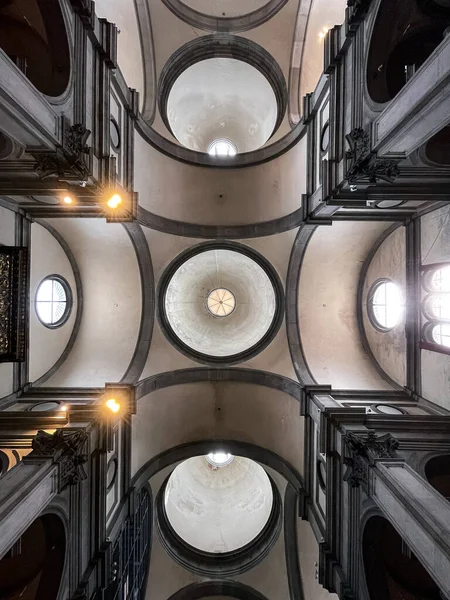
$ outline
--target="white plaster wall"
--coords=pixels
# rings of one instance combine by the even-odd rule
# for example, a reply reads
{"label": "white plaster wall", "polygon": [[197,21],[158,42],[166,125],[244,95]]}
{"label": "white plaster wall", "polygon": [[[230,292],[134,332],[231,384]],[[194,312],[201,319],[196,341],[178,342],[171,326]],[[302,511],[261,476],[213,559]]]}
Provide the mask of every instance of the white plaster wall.
{"label": "white plaster wall", "polygon": [[65,238],[73,252],[80,270],[83,288],[83,316],[75,344],[68,358],[61,368],[45,385],[52,386],[102,386],[107,382],[118,382],[126,371],[134,351],[139,330],[141,310],[141,287],[138,266],[135,253],[124,227],[120,224],[110,224],[101,219],[52,219],[51,223]]}
{"label": "white plaster wall", "polygon": [[151,212],[171,219],[199,224],[228,225],[235,225],[262,222],[288,214],[299,208],[301,203],[301,195],[306,189],[306,137],[292,149],[278,158],[257,166],[238,169],[219,169],[199,167],[181,163],[161,153],[147,144],[139,135],[135,132],[135,177],[134,188],[139,194],[139,204]]}
{"label": "white plaster wall", "polygon": [[[421,250],[422,264],[426,265],[441,262],[450,262],[450,207],[445,207],[421,217]],[[443,354],[422,349],[421,354],[422,388],[422,395],[433,402],[450,410],[450,355]]]}
{"label": "white plaster wall", "polygon": [[313,92],[323,71],[324,40],[319,37],[319,33],[325,28],[329,29],[336,25],[340,25],[344,22],[345,16],[345,11],[347,4],[347,0],[313,0],[311,9],[309,14],[301,67],[300,84],[300,99],[309,92]]}
{"label": "white plaster wall", "polygon": [[306,359],[313,375],[319,383],[329,384],[338,389],[391,389],[378,373],[363,349],[356,314],[357,289],[361,267],[370,249],[384,229],[391,223],[336,222],[331,226],[321,226],[314,233],[307,248],[300,275],[299,290],[299,318],[301,338]]}
{"label": "white plaster wall", "polygon": [[95,0],[96,13],[98,17],[105,18],[116,25],[120,31],[118,35],[118,64],[125,78],[126,82],[129,87],[134,88],[141,94],[141,103],[144,86],[144,76],[141,47],[137,19],[134,4],[134,0]]}
{"label": "white plaster wall", "polygon": [[[56,363],[66,346],[72,332],[75,320],[77,307],[77,290],[72,268],[68,259],[63,249],[57,240],[41,225],[33,223],[31,227],[31,265],[30,288],[30,339],[29,362],[29,378],[32,383],[45,373]],[[72,291],[73,303],[72,310],[68,320],[61,327],[54,329],[47,328],[39,321],[35,309],[35,298],[38,286],[45,277],[56,274],[62,276],[68,283]]]}
{"label": "white plaster wall", "polygon": [[318,544],[310,525],[307,521],[297,519],[297,531],[299,555],[300,566],[305,600],[339,600],[337,594],[331,594],[320,585],[315,577],[316,569],[316,565],[319,561],[319,549]]}
{"label": "white plaster wall", "polygon": [[[15,245],[15,214],[6,208],[0,207],[0,245]],[[0,398],[9,394],[13,391],[13,363],[0,363]]]}
{"label": "white plaster wall", "polygon": [[367,311],[367,296],[372,285],[380,278],[387,278],[393,281],[400,289],[403,300],[407,302],[406,291],[406,258],[405,229],[401,227],[393,232],[382,244],[371,261],[364,284],[362,303],[364,326],[370,347],[379,364],[392,379],[402,386],[406,385],[406,347],[405,324],[405,311],[399,323],[391,330],[387,332],[378,331],[370,322]]}
{"label": "white plaster wall", "polygon": [[268,0],[264,1],[258,0],[226,0],[226,2],[219,0],[181,0],[183,4],[201,13],[217,17],[227,16],[228,17],[240,16],[245,15],[259,9],[270,1]]}
{"label": "white plaster wall", "polygon": [[138,402],[137,414],[132,418],[132,473],[134,473],[150,459],[161,452],[180,444],[198,440],[211,439],[228,439],[249,442],[274,451],[292,464],[298,471],[303,472],[303,419],[299,414],[299,403],[285,393],[252,384],[230,383],[212,383],[206,382],[176,386],[157,391],[142,398]]}

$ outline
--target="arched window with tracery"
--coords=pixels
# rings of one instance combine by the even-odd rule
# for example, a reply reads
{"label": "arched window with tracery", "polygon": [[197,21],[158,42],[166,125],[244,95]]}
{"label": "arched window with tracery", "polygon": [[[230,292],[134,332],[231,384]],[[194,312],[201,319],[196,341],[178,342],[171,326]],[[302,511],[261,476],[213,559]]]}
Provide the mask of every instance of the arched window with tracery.
{"label": "arched window with tracery", "polygon": [[450,354],[450,263],[438,263],[422,267],[421,279],[423,295],[421,306],[422,316],[423,322],[421,348],[443,353]]}

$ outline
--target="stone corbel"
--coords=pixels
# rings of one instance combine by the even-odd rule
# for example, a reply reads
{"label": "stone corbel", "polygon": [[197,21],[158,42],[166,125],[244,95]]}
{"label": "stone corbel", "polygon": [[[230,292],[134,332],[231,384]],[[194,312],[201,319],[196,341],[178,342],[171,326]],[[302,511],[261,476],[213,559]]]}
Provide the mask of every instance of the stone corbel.
{"label": "stone corbel", "polygon": [[32,442],[32,451],[28,456],[24,458],[24,462],[29,462],[38,459],[43,459],[52,458],[52,462],[58,464],[58,494],[69,486],[75,485],[88,477],[82,465],[87,462],[87,456],[83,451],[89,435],[82,429],[74,430],[67,430],[62,428],[56,430],[54,434],[50,434],[40,429]]}
{"label": "stone corbel", "polygon": [[369,481],[369,469],[374,464],[377,459],[392,459],[397,457],[397,450],[400,443],[389,433],[377,437],[374,431],[369,431],[367,437],[350,432],[344,436],[344,443],[352,455],[349,457],[344,457],[344,463],[348,468],[343,479],[352,487],[360,487],[361,485],[367,489]]}
{"label": "stone corbel", "polygon": [[347,168],[346,179],[349,184],[359,184],[363,185],[376,184],[379,180],[392,183],[399,174],[398,160],[379,158],[371,149],[370,133],[361,128],[355,128],[350,133],[345,136],[350,148],[346,153]]}
{"label": "stone corbel", "polygon": [[41,179],[46,179],[50,177],[56,177],[61,180],[74,181],[81,183],[86,181],[90,174],[90,147],[86,144],[91,132],[81,124],[77,124],[70,126],[63,124],[63,142],[62,146],[52,153],[44,152],[33,153],[36,159],[35,171]]}

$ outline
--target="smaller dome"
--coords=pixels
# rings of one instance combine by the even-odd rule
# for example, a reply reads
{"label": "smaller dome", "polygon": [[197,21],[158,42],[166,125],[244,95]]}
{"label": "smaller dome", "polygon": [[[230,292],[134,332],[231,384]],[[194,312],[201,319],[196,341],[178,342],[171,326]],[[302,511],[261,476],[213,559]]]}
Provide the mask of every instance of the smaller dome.
{"label": "smaller dome", "polygon": [[[192,547],[205,552],[218,554],[236,550],[253,541],[265,527],[271,515],[273,503],[273,494],[272,485],[266,472],[257,462],[241,457],[235,457],[225,452],[217,452],[204,456],[194,457],[183,462],[174,469],[167,483],[164,494],[164,505],[167,519],[178,536]],[[211,455],[224,465],[218,468],[211,464]]]}

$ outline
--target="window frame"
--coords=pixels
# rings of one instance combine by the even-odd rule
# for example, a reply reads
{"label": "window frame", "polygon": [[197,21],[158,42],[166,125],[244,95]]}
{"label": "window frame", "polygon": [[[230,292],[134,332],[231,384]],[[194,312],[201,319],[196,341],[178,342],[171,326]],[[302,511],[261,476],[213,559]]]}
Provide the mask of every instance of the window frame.
{"label": "window frame", "polygon": [[366,306],[367,312],[368,317],[371,324],[376,330],[382,333],[387,333],[392,331],[401,324],[401,320],[392,327],[386,327],[381,324],[378,320],[375,314],[374,308],[373,299],[377,290],[380,286],[384,284],[391,283],[399,288],[401,286],[389,278],[384,277],[378,279],[372,283],[367,294]]}
{"label": "window frame", "polygon": [[431,282],[436,272],[441,269],[450,268],[450,262],[440,262],[427,265],[422,265],[420,269],[420,281],[421,289],[424,295],[420,303],[420,307],[422,322],[420,348],[423,349],[437,352],[443,354],[450,355],[450,346],[445,346],[436,342],[433,337],[433,330],[436,325],[450,325],[450,318],[440,318],[434,315],[429,308],[429,304],[435,296],[447,295],[450,299],[450,291],[437,290],[433,288]]}
{"label": "window frame", "polygon": [[[51,274],[44,277],[37,286],[34,299],[34,308],[36,316],[40,323],[45,327],[49,329],[56,329],[64,325],[70,317],[73,306],[73,297],[71,287],[65,278],[58,274]],[[38,292],[43,283],[48,280],[55,281],[61,284],[66,295],[66,306],[63,314],[59,320],[54,323],[46,323],[41,317],[38,310],[38,303],[43,301],[38,301]]]}

